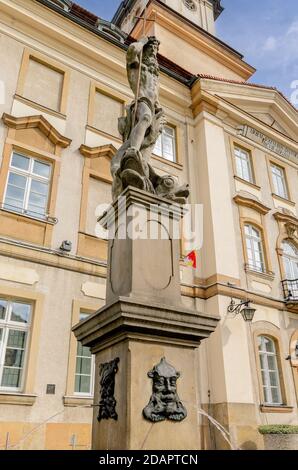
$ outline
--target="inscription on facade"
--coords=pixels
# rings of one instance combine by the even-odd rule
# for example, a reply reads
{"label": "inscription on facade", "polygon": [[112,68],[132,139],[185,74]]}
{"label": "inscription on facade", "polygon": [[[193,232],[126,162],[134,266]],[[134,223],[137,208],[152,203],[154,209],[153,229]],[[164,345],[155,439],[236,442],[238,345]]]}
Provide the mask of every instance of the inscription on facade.
{"label": "inscription on facade", "polygon": [[247,125],[243,125],[238,128],[238,135],[241,135],[261,145],[267,149],[295,163],[298,163],[298,153],[291,149],[285,146],[270,138],[261,132]]}

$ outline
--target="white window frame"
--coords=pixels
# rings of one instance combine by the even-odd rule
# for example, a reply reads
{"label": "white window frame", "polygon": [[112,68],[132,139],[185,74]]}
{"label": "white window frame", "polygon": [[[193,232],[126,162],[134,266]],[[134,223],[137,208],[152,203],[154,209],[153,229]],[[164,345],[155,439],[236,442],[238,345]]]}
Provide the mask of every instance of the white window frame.
{"label": "white window frame", "polygon": [[[166,159],[164,160],[174,163],[178,162],[177,161],[177,149],[176,147],[177,145],[176,128],[172,126],[168,125],[164,126],[163,130],[158,139],[154,148],[153,153],[161,158]],[[172,139],[173,151],[173,158],[170,158],[172,159],[166,157],[164,151],[164,143],[163,139],[164,135],[166,135]],[[166,131],[169,129],[171,130],[171,134],[170,134]],[[160,151],[159,149],[160,146]]]}
{"label": "white window frame", "polygon": [[271,162],[270,164],[271,170],[272,179],[274,192],[276,195],[285,199],[288,199],[289,197],[287,185],[285,169],[276,164]]}
{"label": "white window frame", "polygon": [[[254,184],[254,176],[253,172],[251,155],[250,151],[248,151],[240,147],[241,146],[234,145],[234,153],[235,163],[236,175],[243,180],[251,183]],[[246,170],[248,174],[248,179],[245,175]],[[239,167],[240,165],[240,170],[239,172]],[[238,165],[237,161],[238,163],[239,161],[239,166]]]}
{"label": "white window frame", "polygon": [[[46,162],[41,159],[14,150],[11,155],[10,160],[7,177],[6,185],[4,195],[3,203],[2,205],[4,210],[7,210],[19,214],[27,215],[32,218],[44,220],[49,217],[48,211],[48,207],[50,198],[51,184],[53,168],[52,164],[50,162]],[[6,203],[6,199],[9,182],[9,177],[11,172],[18,175],[25,177],[27,179],[26,184],[24,197],[23,204],[22,208],[13,207]],[[44,214],[35,213],[29,210],[28,206],[31,189],[32,180],[37,181],[48,184],[47,202]],[[50,168],[50,174],[48,178],[37,175],[33,171],[34,161],[44,164],[48,165]],[[14,154],[19,155],[25,158],[29,159],[29,170],[23,170],[19,168],[12,165],[12,161]]]}
{"label": "white window frame", "polygon": [[[259,360],[262,380],[262,386],[264,399],[264,403],[267,405],[279,406],[283,404],[283,401],[281,388],[279,370],[278,359],[275,342],[273,339],[265,335],[259,335],[258,337],[261,341],[261,345],[263,345],[263,339],[269,340],[273,345],[274,352],[268,352],[265,348],[261,350],[258,343]],[[275,357],[275,370],[269,368],[268,356]],[[273,388],[277,389],[278,393],[279,401],[274,403],[272,396],[272,390]],[[270,373],[275,373],[276,377],[276,381],[277,385],[275,386],[271,385]],[[265,369],[262,369],[261,355],[263,356],[266,367]],[[266,401],[265,389],[266,389],[270,400]],[[264,372],[265,380],[264,384],[262,372]]]}
{"label": "white window frame", "polygon": [[[244,229],[245,245],[248,263],[248,267],[258,272],[266,273],[266,266],[264,252],[264,247],[262,233],[258,228],[251,224],[245,224]],[[260,262],[257,260],[255,246],[256,242],[259,247],[258,253],[260,256]],[[249,258],[249,254],[248,249],[250,249],[252,255],[252,259]],[[258,235],[259,236],[255,236],[253,231],[257,231]],[[249,228],[249,234],[247,234],[246,229]],[[260,266],[257,265],[260,263]],[[248,246],[249,243],[249,247]]]}
{"label": "white window frame", "polygon": [[[21,392],[24,388],[28,357],[29,353],[30,338],[32,319],[33,306],[30,302],[24,301],[20,299],[7,299],[4,297],[0,297],[1,300],[7,302],[6,312],[4,320],[0,320],[0,327],[3,331],[2,341],[0,349],[0,391],[11,392]],[[23,331],[27,333],[26,338],[24,349],[24,358],[22,370],[20,383],[19,387],[7,387],[1,385],[3,374],[3,370],[6,366],[4,365],[5,357],[6,353],[9,330]],[[26,324],[9,320],[13,303],[21,303],[30,306],[30,315],[29,322]]]}
{"label": "white window frame", "polygon": [[[95,375],[95,356],[93,353],[91,356],[91,373],[90,378],[91,376],[90,385],[90,393],[78,392],[75,389],[76,384],[76,380],[75,381],[74,379],[74,394],[75,396],[84,397],[93,397],[94,395]],[[78,356],[77,351],[79,341],[77,341],[76,346],[77,346],[76,350],[75,363],[75,379],[76,379],[76,375],[84,376],[83,375],[87,376],[87,374],[77,374],[76,372],[77,361],[78,357],[85,357],[83,356]],[[80,321],[88,317],[91,314],[81,311],[80,314]],[[83,315],[85,318],[82,318]]]}

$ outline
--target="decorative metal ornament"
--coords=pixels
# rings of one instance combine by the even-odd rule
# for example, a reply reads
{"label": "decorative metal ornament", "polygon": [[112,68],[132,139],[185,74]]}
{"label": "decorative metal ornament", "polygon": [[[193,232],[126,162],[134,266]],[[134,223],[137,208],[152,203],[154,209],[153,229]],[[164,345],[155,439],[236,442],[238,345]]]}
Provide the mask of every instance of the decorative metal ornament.
{"label": "decorative metal ornament", "polygon": [[152,422],[158,422],[166,420],[166,419],[179,422],[186,418],[187,414],[186,409],[180,400],[177,393],[177,380],[180,376],[180,374],[174,367],[167,363],[166,359],[163,357],[158,365],[154,366],[152,370],[148,372],[148,377],[153,380],[152,391],[152,395],[148,404],[143,411],[144,418]]}
{"label": "decorative metal ornament", "polygon": [[183,0],[184,5],[190,10],[192,11],[196,11],[197,10],[197,6],[193,0]]}
{"label": "decorative metal ornament", "polygon": [[99,368],[100,380],[100,397],[98,421],[100,421],[103,419],[111,419],[118,420],[118,415],[116,411],[116,406],[117,402],[114,396],[115,386],[115,376],[118,371],[118,364],[121,359],[117,358],[107,363],[101,363]]}

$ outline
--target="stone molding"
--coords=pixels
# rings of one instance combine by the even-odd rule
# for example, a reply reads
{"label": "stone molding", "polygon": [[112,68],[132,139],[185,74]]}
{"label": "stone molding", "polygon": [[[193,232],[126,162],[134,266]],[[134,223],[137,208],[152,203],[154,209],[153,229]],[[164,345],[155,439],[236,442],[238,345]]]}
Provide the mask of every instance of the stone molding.
{"label": "stone molding", "polygon": [[233,198],[234,202],[238,205],[247,207],[253,209],[263,215],[266,215],[271,209],[266,206],[256,199],[250,198],[240,194],[238,194]]}
{"label": "stone molding", "polygon": [[41,115],[21,117],[17,117],[4,113],[2,116],[2,120],[7,127],[12,128],[18,130],[20,129],[37,128],[55,145],[65,148],[71,144],[72,140],[62,135]]}

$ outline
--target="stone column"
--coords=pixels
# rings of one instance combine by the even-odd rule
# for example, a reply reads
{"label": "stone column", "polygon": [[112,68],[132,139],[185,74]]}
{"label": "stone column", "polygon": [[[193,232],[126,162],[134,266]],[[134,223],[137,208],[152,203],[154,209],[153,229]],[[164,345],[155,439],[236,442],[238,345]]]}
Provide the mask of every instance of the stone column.
{"label": "stone column", "polygon": [[[94,408],[92,448],[98,450],[147,450],[151,449],[176,450],[200,449],[200,432],[197,408],[199,401],[197,386],[197,367],[195,359],[195,350],[203,339],[207,338],[216,328],[218,317],[197,312],[184,306],[181,299],[179,261],[179,239],[175,233],[183,215],[181,206],[165,199],[128,186],[119,201],[114,202],[100,222],[110,231],[107,282],[107,304],[92,316],[74,328],[75,335],[84,346],[88,346],[96,357],[95,392],[94,405],[101,405]],[[131,238],[134,229],[137,233]],[[151,237],[155,231],[155,240]],[[150,230],[151,238],[147,236]]]}

